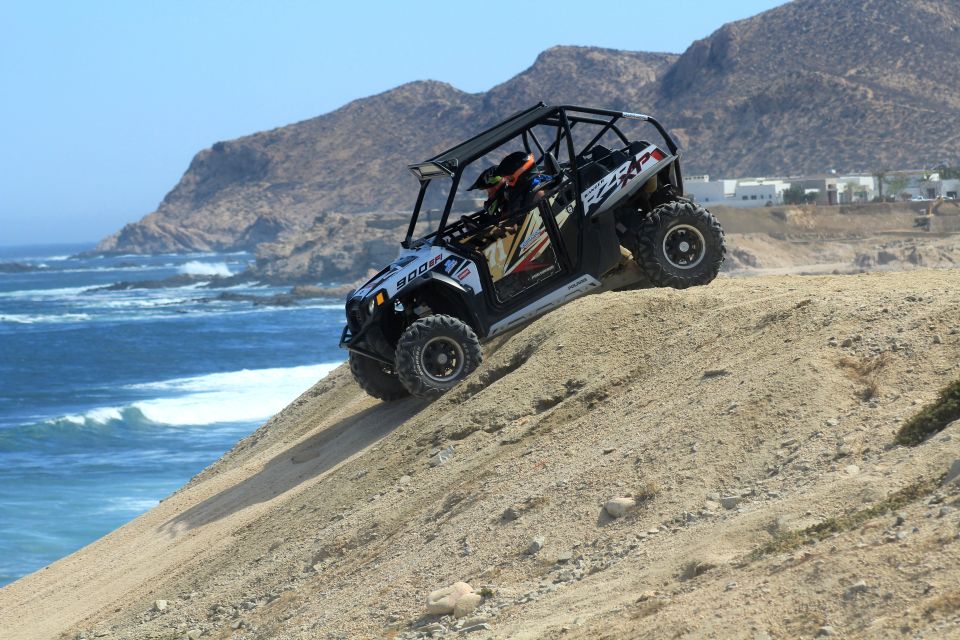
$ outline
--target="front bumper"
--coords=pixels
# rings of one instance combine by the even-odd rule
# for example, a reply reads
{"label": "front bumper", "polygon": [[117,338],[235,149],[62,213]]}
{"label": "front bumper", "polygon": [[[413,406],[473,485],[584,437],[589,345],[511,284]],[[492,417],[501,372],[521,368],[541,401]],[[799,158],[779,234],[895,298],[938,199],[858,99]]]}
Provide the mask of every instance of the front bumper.
{"label": "front bumper", "polygon": [[348,325],[343,328],[339,344],[339,348],[349,348],[350,344],[354,339],[354,337],[350,331],[350,327]]}
{"label": "front bumper", "polygon": [[394,367],[394,362],[387,358],[366,348],[362,339],[366,329],[366,326],[355,335],[351,333],[349,326],[345,326],[342,332],[340,340],[339,347],[388,365]]}

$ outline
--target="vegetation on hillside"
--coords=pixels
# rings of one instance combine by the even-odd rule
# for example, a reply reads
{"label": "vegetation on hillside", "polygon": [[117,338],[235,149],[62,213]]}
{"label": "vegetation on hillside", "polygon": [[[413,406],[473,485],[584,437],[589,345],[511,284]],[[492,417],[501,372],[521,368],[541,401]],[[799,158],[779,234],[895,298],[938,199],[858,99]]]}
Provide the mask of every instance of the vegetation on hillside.
{"label": "vegetation on hillside", "polygon": [[914,446],[921,443],[931,436],[944,429],[947,425],[956,420],[960,420],[960,378],[941,389],[935,401],[925,406],[905,423],[897,433],[896,442],[903,445]]}

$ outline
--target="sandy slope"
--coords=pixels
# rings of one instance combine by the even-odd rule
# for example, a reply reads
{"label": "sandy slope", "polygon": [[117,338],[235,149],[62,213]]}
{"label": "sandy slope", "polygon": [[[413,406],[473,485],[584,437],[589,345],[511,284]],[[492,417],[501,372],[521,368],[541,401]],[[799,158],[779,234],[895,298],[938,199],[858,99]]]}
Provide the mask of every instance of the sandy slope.
{"label": "sandy slope", "polygon": [[[487,347],[483,369],[433,405],[411,400],[387,405],[366,398],[339,368],[160,506],[72,556],[0,590],[0,638],[68,637],[179,638],[194,630],[210,638],[320,638],[413,637],[412,628],[431,622],[422,603],[428,591],[461,579],[492,590],[480,611],[492,628],[468,637],[524,638],[814,637],[825,624],[846,637],[960,637],[959,487],[935,481],[960,455],[960,422],[915,449],[891,446],[896,427],[960,372],[960,270],[816,277],[721,278],[710,286],[686,291],[650,290],[602,294],[578,301]],[[814,545],[755,553],[777,535],[876,504],[894,491],[926,481],[900,511],[900,526],[892,513],[870,518]],[[617,494],[644,497],[638,509],[612,521],[601,506]],[[435,468],[428,463],[433,451],[453,445],[454,457]],[[545,536],[544,548],[534,556],[523,553],[532,537]],[[875,374],[860,375],[854,366],[873,362]],[[168,600],[166,612],[152,611],[156,599]]]}
{"label": "sandy slope", "polygon": [[[960,207],[955,201],[936,203],[897,203],[842,206],[838,207],[786,206],[752,209],[712,208],[727,234],[728,258],[724,268],[730,273],[740,275],[784,275],[790,273],[853,273],[868,270],[902,270],[927,267],[941,268],[960,266]],[[921,221],[928,226],[917,227]]]}

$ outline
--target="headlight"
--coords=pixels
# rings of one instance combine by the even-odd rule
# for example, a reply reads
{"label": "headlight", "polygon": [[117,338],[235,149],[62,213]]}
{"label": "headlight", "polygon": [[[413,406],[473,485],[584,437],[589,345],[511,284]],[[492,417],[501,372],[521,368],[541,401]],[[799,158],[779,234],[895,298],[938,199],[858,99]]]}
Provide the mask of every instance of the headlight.
{"label": "headlight", "polygon": [[387,291],[382,289],[372,296],[367,305],[368,315],[372,315],[375,309],[379,306],[384,304],[388,299],[386,292]]}

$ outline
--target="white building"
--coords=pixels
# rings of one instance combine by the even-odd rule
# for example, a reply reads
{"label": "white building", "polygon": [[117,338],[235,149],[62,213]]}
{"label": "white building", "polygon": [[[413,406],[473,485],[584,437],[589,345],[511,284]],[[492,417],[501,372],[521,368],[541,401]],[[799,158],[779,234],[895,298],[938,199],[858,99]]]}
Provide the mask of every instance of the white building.
{"label": "white building", "polygon": [[951,198],[955,200],[960,200],[960,179],[945,179],[940,181],[941,185],[941,189],[940,196]]}
{"label": "white building", "polygon": [[783,191],[790,187],[789,183],[779,180],[757,179],[741,180],[737,184],[734,196],[735,206],[765,206],[783,203]]}
{"label": "white building", "polygon": [[[684,181],[686,195],[707,206],[714,204],[731,207],[748,208],[783,204],[784,192],[792,187],[800,188],[817,204],[823,206],[872,202],[880,193],[880,186],[876,177],[870,174],[853,174],[840,176],[832,173],[793,178],[789,180],[762,178],[747,178],[736,180],[710,180],[709,175],[697,175],[686,177]],[[960,199],[960,179],[942,179],[938,172],[930,171],[905,170],[886,172],[882,190],[883,196],[907,200],[918,196],[926,199],[947,198]]]}
{"label": "white building", "polygon": [[913,170],[906,170],[902,171],[891,171],[886,174],[884,182],[884,195],[893,197],[899,200],[919,197],[930,200],[945,197],[957,197],[960,193],[960,181],[953,179],[942,179],[940,173],[935,171]]}
{"label": "white building", "polygon": [[684,181],[684,190],[686,195],[707,206],[718,204],[729,207],[748,208],[782,204],[783,200],[783,191],[790,187],[789,183],[781,180],[758,178],[735,180],[710,180],[708,175],[686,177]]}
{"label": "white building", "polygon": [[871,175],[849,175],[837,177],[836,183],[838,202],[842,204],[867,203],[872,201],[876,193],[876,179]]}
{"label": "white building", "polygon": [[684,176],[684,191],[686,196],[692,198],[696,201],[707,205],[714,203],[723,202],[727,195],[728,191],[728,183],[734,183],[729,188],[729,192],[732,196],[733,191],[736,181],[724,180],[710,181],[708,175]]}

